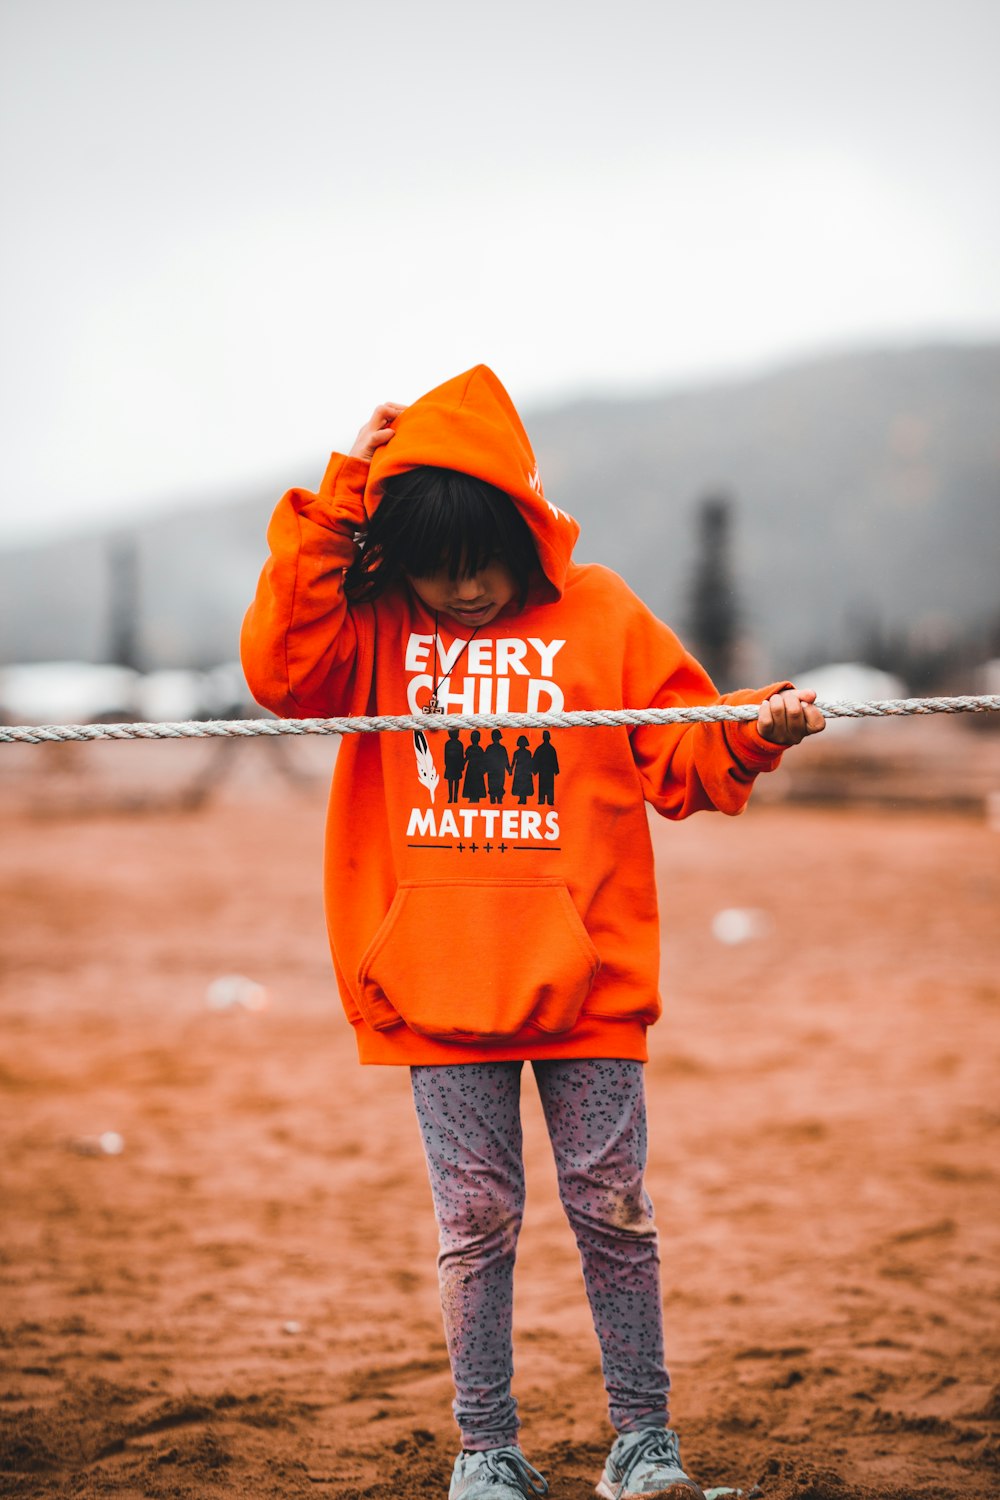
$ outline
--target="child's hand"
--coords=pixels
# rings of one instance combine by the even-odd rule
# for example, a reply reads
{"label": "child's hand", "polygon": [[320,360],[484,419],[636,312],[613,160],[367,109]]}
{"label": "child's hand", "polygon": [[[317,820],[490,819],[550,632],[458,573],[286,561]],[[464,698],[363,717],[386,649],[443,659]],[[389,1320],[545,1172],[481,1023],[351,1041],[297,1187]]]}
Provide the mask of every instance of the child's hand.
{"label": "child's hand", "polygon": [[385,445],[396,434],[390,424],[407,407],[396,403],[387,402],[378,406],[358,434],[349,456],[370,460],[377,449]]}
{"label": "child's hand", "polygon": [[822,712],[814,707],[816,696],[814,691],[791,688],[774,695],[760,705],[757,722],[757,729],[762,738],[776,745],[789,746],[796,745],[808,735],[820,732],[825,728],[826,720]]}

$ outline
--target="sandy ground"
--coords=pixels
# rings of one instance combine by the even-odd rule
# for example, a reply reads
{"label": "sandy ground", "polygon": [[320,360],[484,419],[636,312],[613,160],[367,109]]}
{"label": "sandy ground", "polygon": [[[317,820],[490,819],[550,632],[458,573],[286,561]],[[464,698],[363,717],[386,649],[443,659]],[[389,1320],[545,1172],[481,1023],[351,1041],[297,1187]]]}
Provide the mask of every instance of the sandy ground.
{"label": "sandy ground", "polygon": [[[323,781],[283,777],[273,745],[229,747],[234,767],[200,808],[180,812],[173,794],[210,765],[202,745],[0,749],[3,1024],[0,1166],[0,1493],[25,1496],[444,1497],[456,1443],[436,1296],[434,1223],[404,1071],[360,1068],[330,980],[319,892]],[[997,1295],[999,832],[974,812],[790,807],[763,800],[744,817],[656,825],[665,943],[666,1017],[652,1035],[650,1188],[660,1221],[674,1413],[688,1467],[705,1485],[758,1486],[766,1500],[993,1497],[1000,1493]],[[575,1248],[559,1207],[537,1099],[529,1080],[525,1104],[529,1193],[516,1300],[517,1381],[527,1455],[550,1476],[552,1500],[589,1496],[611,1435]],[[206,987],[234,971],[267,987],[266,1009],[209,1008]],[[733,908],[757,912],[746,941],[726,945],[712,934],[715,914]],[[288,766],[322,771],[333,751],[322,741]],[[94,1145],[104,1131],[121,1135],[118,1155]]]}

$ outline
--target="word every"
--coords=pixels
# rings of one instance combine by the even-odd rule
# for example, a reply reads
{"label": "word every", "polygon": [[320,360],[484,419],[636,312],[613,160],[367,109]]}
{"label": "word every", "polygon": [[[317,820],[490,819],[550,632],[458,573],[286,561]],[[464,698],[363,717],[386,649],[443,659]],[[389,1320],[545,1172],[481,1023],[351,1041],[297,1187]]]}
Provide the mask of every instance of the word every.
{"label": "word every", "polygon": [[[407,641],[404,659],[405,672],[420,674],[409,678],[407,693],[409,712],[420,713],[432,695],[436,678],[438,711],[466,713],[502,713],[511,711],[512,684],[517,684],[516,698],[524,701],[523,712],[561,712],[565,706],[562,690],[551,680],[555,658],[566,643],[564,639],[547,642],[538,638],[454,639],[449,643],[440,635],[435,646],[435,636],[411,633]],[[451,691],[450,672],[457,664],[465,675],[461,690]]]}

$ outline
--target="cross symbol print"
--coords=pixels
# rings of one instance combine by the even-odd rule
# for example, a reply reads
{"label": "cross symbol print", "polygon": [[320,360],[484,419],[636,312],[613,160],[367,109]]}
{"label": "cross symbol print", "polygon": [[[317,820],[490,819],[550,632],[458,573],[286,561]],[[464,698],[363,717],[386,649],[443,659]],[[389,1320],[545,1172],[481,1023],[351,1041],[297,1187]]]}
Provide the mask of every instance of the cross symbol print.
{"label": "cross symbol print", "polygon": [[468,846],[471,852],[477,852],[478,846],[473,842]]}
{"label": "cross symbol print", "polygon": [[464,851],[466,846],[461,842],[458,842],[457,848],[460,853]]}
{"label": "cross symbol print", "polygon": [[499,851],[503,855],[507,850],[507,845],[503,842],[501,842],[498,847]]}
{"label": "cross symbol print", "polygon": [[488,841],[483,847],[486,853],[490,853],[493,847]]}

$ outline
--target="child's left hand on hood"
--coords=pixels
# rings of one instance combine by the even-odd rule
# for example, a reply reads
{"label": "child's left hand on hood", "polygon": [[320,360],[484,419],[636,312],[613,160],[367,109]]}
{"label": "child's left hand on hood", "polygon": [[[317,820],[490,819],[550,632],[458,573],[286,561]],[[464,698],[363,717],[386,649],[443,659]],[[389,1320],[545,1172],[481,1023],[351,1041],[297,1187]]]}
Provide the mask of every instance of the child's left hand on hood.
{"label": "child's left hand on hood", "polygon": [[377,449],[383,446],[395,436],[395,431],[390,423],[406,409],[405,405],[391,402],[386,402],[379,405],[368,420],[359,431],[349,455],[369,462]]}

